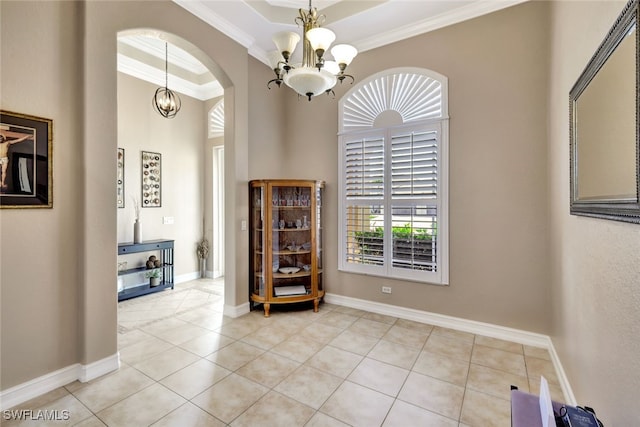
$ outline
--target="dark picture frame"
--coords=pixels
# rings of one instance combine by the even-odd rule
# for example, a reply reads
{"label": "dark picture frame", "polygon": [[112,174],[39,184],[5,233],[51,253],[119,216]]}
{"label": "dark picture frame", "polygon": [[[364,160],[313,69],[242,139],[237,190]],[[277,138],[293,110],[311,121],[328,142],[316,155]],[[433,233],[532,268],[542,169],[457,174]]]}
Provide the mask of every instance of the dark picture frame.
{"label": "dark picture frame", "polygon": [[141,203],[143,208],[152,207],[162,207],[162,175],[161,170],[162,156],[160,153],[145,151],[141,151]]}
{"label": "dark picture frame", "polygon": [[0,110],[0,208],[53,208],[53,120],[15,112]]}
{"label": "dark picture frame", "polygon": [[125,156],[125,148],[118,148],[117,151],[117,208],[124,208],[125,206]]}

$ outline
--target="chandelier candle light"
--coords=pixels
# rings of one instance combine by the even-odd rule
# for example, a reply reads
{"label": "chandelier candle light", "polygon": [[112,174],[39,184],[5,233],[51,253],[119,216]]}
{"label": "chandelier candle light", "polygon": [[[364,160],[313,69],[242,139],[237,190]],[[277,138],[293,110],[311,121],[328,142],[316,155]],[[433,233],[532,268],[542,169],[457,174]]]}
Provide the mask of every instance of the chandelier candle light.
{"label": "chandelier candle light", "polygon": [[165,86],[157,89],[153,98],[152,103],[156,111],[164,117],[169,119],[174,117],[181,108],[181,101],[178,95],[168,88],[168,43],[165,42]]}
{"label": "chandelier candle light", "polygon": [[303,55],[301,64],[292,65],[289,61],[300,39],[299,35],[293,32],[284,31],[274,34],[273,40],[278,50],[269,53],[269,61],[277,77],[269,81],[267,85],[270,89],[271,83],[276,83],[279,88],[282,82],[294,90],[300,95],[306,96],[310,101],[312,97],[324,93],[331,93],[338,80],[342,83],[347,76],[353,84],[354,77],[343,72],[357,54],[357,50],[353,46],[345,44],[336,45],[330,50],[335,61],[327,60],[323,56],[335,39],[335,35],[331,30],[319,27],[325,21],[325,15],[318,15],[317,8],[312,8],[310,0],[308,12],[299,8],[299,17],[295,17],[295,22],[303,27]]}

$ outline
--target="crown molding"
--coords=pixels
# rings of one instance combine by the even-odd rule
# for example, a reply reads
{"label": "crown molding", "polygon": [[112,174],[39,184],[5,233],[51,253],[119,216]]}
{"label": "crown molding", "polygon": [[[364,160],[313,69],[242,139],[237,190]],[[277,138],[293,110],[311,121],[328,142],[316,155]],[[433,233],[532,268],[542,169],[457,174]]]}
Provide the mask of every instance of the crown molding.
{"label": "crown molding", "polygon": [[220,16],[205,6],[200,1],[178,0],[174,0],[172,1],[224,34],[245,47],[250,48],[255,42],[255,38],[243,31],[233,24]]}
{"label": "crown molding", "polygon": [[[195,83],[177,76],[169,73],[169,88],[177,92],[199,100],[203,101],[224,95],[224,90],[217,79],[205,84]],[[118,53],[118,63],[117,70],[123,73],[158,86],[164,86],[165,82],[165,72],[154,67],[124,55]]]}
{"label": "crown molding", "polygon": [[[478,1],[458,9],[392,30],[377,34],[363,39],[350,41],[360,52],[364,52],[438,29],[522,3],[530,0],[500,0],[496,1]],[[255,44],[255,38],[248,34],[232,23],[226,20],[205,6],[200,1],[172,0],[176,3],[248,49],[248,54],[269,66],[266,51]]]}
{"label": "crown molding", "polygon": [[506,0],[502,1],[479,1],[452,11],[439,15],[373,36],[352,42],[357,47],[360,52],[362,52],[383,46],[455,24],[487,14],[525,2],[530,0]]}

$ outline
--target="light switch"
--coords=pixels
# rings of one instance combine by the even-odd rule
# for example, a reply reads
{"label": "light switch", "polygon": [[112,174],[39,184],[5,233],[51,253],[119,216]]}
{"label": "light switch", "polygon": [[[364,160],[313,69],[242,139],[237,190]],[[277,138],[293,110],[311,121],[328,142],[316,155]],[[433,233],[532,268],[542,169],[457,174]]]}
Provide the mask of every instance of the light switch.
{"label": "light switch", "polygon": [[174,217],[170,216],[167,216],[163,217],[163,224],[174,224]]}
{"label": "light switch", "polygon": [[242,231],[246,231],[247,229],[247,222],[246,220],[242,220],[241,223],[241,229]]}

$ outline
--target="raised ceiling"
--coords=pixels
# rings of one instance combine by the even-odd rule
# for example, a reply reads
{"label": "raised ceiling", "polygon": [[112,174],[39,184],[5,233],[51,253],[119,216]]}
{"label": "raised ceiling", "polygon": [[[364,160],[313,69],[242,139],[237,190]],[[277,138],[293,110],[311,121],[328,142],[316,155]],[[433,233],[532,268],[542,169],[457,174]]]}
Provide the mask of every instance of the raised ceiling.
{"label": "raised ceiling", "polygon": [[[333,30],[337,36],[335,43],[349,43],[362,52],[518,4],[528,0],[314,0],[312,5],[327,17],[323,26]],[[245,47],[250,55],[268,65],[267,53],[275,48],[271,39],[274,32],[281,31],[301,32],[294,20],[298,13],[298,9],[308,9],[309,0],[172,0],[177,4]],[[141,36],[127,36],[119,39],[118,52],[118,70],[127,73],[159,85],[164,85],[164,41]],[[189,54],[174,46],[169,46],[169,87],[199,99],[207,99],[222,95],[222,89],[205,67]]]}

